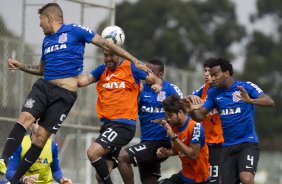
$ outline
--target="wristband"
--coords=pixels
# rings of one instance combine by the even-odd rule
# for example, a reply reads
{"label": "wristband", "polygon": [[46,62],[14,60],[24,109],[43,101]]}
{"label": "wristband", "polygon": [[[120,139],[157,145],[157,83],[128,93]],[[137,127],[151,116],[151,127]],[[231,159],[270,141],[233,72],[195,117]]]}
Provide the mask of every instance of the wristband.
{"label": "wristband", "polygon": [[175,133],[173,137],[171,137],[171,140],[174,141],[178,138],[178,134]]}

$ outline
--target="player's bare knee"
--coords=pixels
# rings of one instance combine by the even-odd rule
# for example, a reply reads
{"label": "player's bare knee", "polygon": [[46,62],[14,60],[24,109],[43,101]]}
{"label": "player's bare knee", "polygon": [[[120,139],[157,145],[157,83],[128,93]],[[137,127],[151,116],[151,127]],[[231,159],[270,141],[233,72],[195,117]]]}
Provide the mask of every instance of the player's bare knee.
{"label": "player's bare knee", "polygon": [[245,172],[240,174],[240,179],[242,184],[254,184],[254,175],[248,172]]}
{"label": "player's bare knee", "polygon": [[99,156],[98,156],[96,151],[94,150],[96,149],[88,148],[87,151],[87,155],[89,160],[94,161],[98,159],[99,158],[101,157]]}
{"label": "player's bare knee", "polygon": [[28,112],[22,112],[19,117],[19,123],[22,124],[27,130],[30,126],[31,128],[31,125],[37,120]]}
{"label": "player's bare knee", "polygon": [[34,139],[35,136],[33,136],[32,144],[33,144],[39,147],[43,148],[45,145],[47,141],[43,136],[36,136],[36,139],[35,137]]}
{"label": "player's bare knee", "polygon": [[98,159],[104,155],[109,151],[105,149],[99,144],[94,142],[87,150],[87,155],[90,161],[94,161]]}
{"label": "player's bare knee", "polygon": [[43,148],[51,135],[52,135],[52,133],[44,128],[45,127],[39,126],[34,134],[33,133],[32,143],[39,147],[42,147]]}
{"label": "player's bare knee", "polygon": [[128,154],[125,150],[121,150],[119,154],[118,161],[120,163],[122,163],[129,162],[130,158],[129,160],[129,155]]}
{"label": "player's bare knee", "polygon": [[39,147],[43,148],[45,145],[49,137],[48,136],[36,133],[36,135],[33,135],[32,142],[33,144]]}
{"label": "player's bare knee", "polygon": [[254,179],[250,177],[244,177],[246,178],[242,178],[241,181],[242,184],[254,184]]}

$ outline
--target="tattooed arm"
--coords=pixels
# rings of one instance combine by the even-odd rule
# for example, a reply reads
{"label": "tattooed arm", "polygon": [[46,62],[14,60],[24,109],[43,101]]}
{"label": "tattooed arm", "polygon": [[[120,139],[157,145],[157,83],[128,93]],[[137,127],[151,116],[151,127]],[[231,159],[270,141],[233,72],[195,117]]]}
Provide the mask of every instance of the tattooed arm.
{"label": "tattooed arm", "polygon": [[149,68],[146,67],[144,63],[143,63],[133,56],[128,52],[119,46],[108,41],[101,37],[100,35],[96,34],[92,40],[91,42],[95,45],[103,49],[108,50],[115,54],[120,56],[134,63],[138,69],[141,69],[146,71],[150,71]]}
{"label": "tattooed arm", "polygon": [[16,60],[12,59],[9,59],[8,62],[8,66],[10,70],[21,70],[27,73],[35,75],[43,76],[43,61],[42,61],[37,65],[32,65],[21,63]]}

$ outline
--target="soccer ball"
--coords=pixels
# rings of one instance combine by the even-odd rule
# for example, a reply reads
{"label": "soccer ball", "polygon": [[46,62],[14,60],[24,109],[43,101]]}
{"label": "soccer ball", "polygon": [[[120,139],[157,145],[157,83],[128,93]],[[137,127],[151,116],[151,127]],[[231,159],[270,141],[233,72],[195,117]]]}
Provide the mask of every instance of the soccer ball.
{"label": "soccer ball", "polygon": [[116,26],[109,26],[105,28],[102,32],[101,36],[107,40],[111,41],[111,42],[120,46],[122,46],[125,40],[125,36],[124,32],[120,27]]}

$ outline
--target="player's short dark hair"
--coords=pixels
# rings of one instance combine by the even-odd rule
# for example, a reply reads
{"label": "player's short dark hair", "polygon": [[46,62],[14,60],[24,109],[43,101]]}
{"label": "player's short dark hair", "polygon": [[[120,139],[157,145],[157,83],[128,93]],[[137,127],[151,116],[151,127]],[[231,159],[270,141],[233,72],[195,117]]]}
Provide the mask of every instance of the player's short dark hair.
{"label": "player's short dark hair", "polygon": [[209,59],[207,59],[203,64],[204,69],[206,67],[210,67],[211,59],[210,57]]}
{"label": "player's short dark hair", "polygon": [[178,95],[174,94],[172,94],[172,95],[166,98],[162,103],[163,107],[166,112],[173,113],[178,113],[181,109],[184,112],[186,112],[184,106],[184,105],[181,99]]}
{"label": "player's short dark hair", "polygon": [[63,18],[63,12],[60,6],[56,3],[50,3],[46,4],[43,6],[38,10],[38,14],[42,15],[43,14],[54,14],[61,18],[62,20]]}
{"label": "player's short dark hair", "polygon": [[220,66],[220,67],[223,72],[228,71],[229,71],[229,72],[232,77],[233,73],[233,67],[229,60],[228,60],[221,58],[210,58],[205,62],[206,66],[211,68],[216,66]]}
{"label": "player's short dark hair", "polygon": [[163,62],[159,59],[157,59],[155,58],[150,60],[147,62],[153,65],[155,65],[159,67],[160,72],[164,72],[164,66]]}

